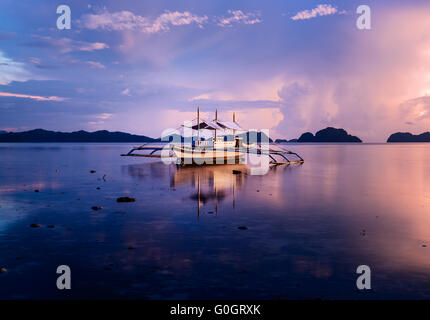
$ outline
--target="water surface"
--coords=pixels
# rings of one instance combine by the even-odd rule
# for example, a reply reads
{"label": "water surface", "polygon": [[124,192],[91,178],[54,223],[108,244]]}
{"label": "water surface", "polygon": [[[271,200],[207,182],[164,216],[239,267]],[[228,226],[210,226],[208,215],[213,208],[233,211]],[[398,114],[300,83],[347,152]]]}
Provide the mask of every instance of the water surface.
{"label": "water surface", "polygon": [[[179,168],[165,165],[152,159],[119,157],[132,146],[126,144],[0,144],[0,267],[7,267],[7,272],[0,275],[0,299],[130,298],[161,299],[285,299],[403,298],[416,299],[430,298],[430,144],[372,144],[346,145],[326,144],[285,146],[300,154],[307,161],[302,165],[274,167],[264,176],[246,175],[247,169],[241,165]],[[364,263],[372,269],[372,290],[363,292],[356,289],[356,268]],[[72,273],[72,290],[56,290],[56,267],[63,264],[70,266]],[[119,196],[136,197],[135,203],[116,203]],[[233,169],[243,171],[240,175],[231,174]],[[30,228],[33,223],[41,224],[40,228]],[[92,206],[102,206],[101,210],[93,211]]]}

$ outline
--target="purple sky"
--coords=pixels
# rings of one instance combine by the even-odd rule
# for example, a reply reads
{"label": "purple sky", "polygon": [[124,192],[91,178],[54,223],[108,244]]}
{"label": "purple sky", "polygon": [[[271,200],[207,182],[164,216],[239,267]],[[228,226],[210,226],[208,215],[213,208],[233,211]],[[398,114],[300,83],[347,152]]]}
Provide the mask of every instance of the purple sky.
{"label": "purple sky", "polygon": [[[260,0],[212,1],[63,1],[20,1],[2,0],[0,7],[0,130],[21,131],[36,128],[64,131],[81,130],[116,130],[158,137],[164,129],[177,127],[183,120],[194,118],[197,105],[208,119],[218,107],[221,117],[229,119],[235,110],[239,122],[244,128],[269,129],[272,137],[295,138],[305,131],[315,131],[329,126],[342,127],[368,142],[383,142],[392,132],[407,131],[419,133],[430,129],[430,2],[422,0],[382,0],[365,2],[353,0],[325,1],[297,0],[264,1]],[[372,30],[356,29],[356,7],[367,3],[372,10]],[[71,30],[58,30],[56,8],[60,3],[71,7],[72,25]]]}

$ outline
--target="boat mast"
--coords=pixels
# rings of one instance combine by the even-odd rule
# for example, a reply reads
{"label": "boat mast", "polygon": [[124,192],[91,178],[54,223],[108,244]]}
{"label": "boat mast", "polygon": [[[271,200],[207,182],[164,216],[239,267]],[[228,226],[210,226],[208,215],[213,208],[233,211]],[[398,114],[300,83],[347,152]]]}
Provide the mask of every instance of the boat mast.
{"label": "boat mast", "polygon": [[[218,126],[217,119],[218,121],[218,113],[216,108],[215,121]],[[217,131],[215,127],[215,140],[213,141],[216,141],[217,135]]]}
{"label": "boat mast", "polygon": [[197,145],[199,145],[200,139],[200,121],[199,110],[199,106],[197,110],[197,114],[198,130],[198,134]]}
{"label": "boat mast", "polygon": [[[233,112],[233,123],[235,123],[235,112]],[[236,131],[233,127],[233,132],[234,138],[235,140],[235,131]]]}

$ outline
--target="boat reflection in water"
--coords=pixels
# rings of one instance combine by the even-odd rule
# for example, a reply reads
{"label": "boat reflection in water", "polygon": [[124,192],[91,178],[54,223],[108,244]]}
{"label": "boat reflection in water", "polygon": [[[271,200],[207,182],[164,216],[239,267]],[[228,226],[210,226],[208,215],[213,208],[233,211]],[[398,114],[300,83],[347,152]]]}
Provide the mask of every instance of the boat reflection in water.
{"label": "boat reflection in water", "polygon": [[247,169],[246,165],[229,165],[215,166],[198,166],[178,168],[172,178],[172,187],[177,187],[183,185],[191,185],[196,191],[189,197],[197,202],[197,216],[200,217],[200,210],[203,206],[212,208],[217,216],[218,214],[218,206],[220,202],[231,200],[233,210],[235,207],[235,196],[236,190],[242,187],[246,178],[246,173]]}
{"label": "boat reflection in water", "polygon": [[[251,190],[256,189],[256,179],[261,174],[260,181],[266,181],[270,180],[276,186],[282,183],[280,180],[284,180],[279,173],[293,170],[302,164],[287,166],[271,166],[267,169],[258,168],[250,164],[209,165],[205,165],[177,166],[173,164],[166,165],[161,162],[153,162],[149,163],[128,165],[123,167],[123,170],[132,177],[140,180],[153,181],[155,179],[162,185],[168,186],[169,191],[176,191],[176,195],[170,194],[178,200],[181,198],[181,202],[184,206],[188,200],[194,201],[198,219],[203,211],[209,214],[219,215],[221,204],[225,204],[224,209],[235,210],[239,198],[239,194],[242,189],[246,193],[248,183]],[[275,189],[270,200],[277,202],[276,191]],[[245,196],[243,199],[249,202],[249,198]],[[252,176],[255,179],[249,181]]]}

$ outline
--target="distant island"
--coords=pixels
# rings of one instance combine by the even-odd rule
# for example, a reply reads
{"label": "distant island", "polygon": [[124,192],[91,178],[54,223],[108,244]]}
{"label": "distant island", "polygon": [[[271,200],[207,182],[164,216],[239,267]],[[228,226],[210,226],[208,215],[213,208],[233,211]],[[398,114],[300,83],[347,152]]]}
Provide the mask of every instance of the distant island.
{"label": "distant island", "polygon": [[430,132],[425,132],[421,134],[417,135],[414,135],[408,132],[398,132],[391,135],[390,136],[387,141],[388,143],[399,142],[430,142]]}
{"label": "distant island", "polygon": [[[41,129],[36,129],[34,130],[19,132],[12,132],[0,131],[0,143],[3,142],[96,142],[100,143],[105,142],[154,142],[171,141],[175,138],[175,141],[184,141],[184,138],[178,137],[174,137],[175,135],[165,137],[164,139],[156,139],[141,135],[137,135],[121,132],[111,132],[106,130],[102,130],[93,132],[89,132],[82,130],[69,133],[52,131]],[[255,137],[258,142],[265,141],[274,142],[270,139],[263,133],[257,131],[254,137],[254,135],[249,136],[251,131],[239,135],[245,139]]]}
{"label": "distant island", "polygon": [[298,139],[293,139],[289,140],[283,139],[276,139],[275,142],[280,143],[291,142],[306,143],[313,142],[311,143],[328,142],[326,143],[334,142],[361,143],[362,140],[355,136],[350,135],[343,129],[339,128],[339,129],[331,127],[326,128],[319,131],[314,135],[310,132],[303,133]]}
{"label": "distant island", "polygon": [[12,132],[0,134],[0,142],[156,142],[161,140],[155,139],[146,136],[136,135],[120,132],[111,132],[104,130],[93,132],[82,131],[84,130],[69,133],[50,131],[42,129],[33,130],[22,132]]}

